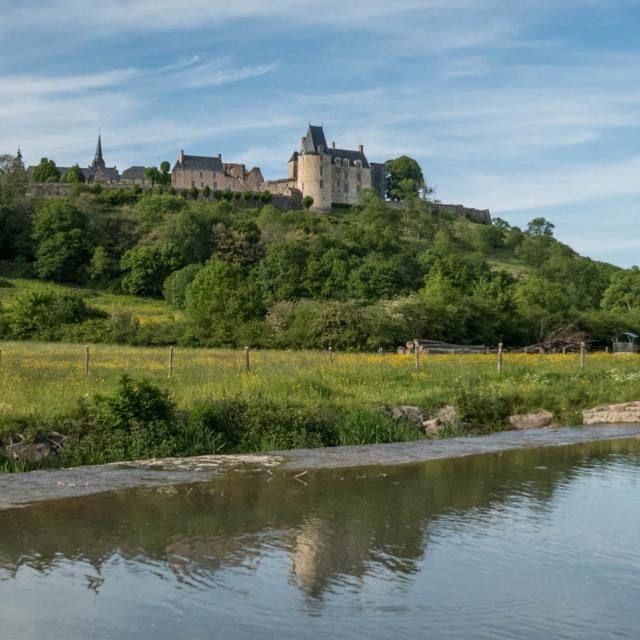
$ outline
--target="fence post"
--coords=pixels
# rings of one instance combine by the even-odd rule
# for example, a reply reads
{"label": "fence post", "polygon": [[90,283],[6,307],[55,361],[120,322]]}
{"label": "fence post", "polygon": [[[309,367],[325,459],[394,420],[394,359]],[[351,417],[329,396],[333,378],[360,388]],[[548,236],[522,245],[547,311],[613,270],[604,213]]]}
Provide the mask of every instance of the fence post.
{"label": "fence post", "polygon": [[566,346],[563,346],[562,349],[562,354],[565,355],[566,355]]}
{"label": "fence post", "polygon": [[250,371],[250,357],[249,353],[251,348],[247,345],[244,349],[244,372],[247,373]]}
{"label": "fence post", "polygon": [[585,368],[585,351],[586,351],[584,342],[580,342],[580,368],[583,369]]}
{"label": "fence post", "polygon": [[501,373],[503,368],[503,343],[499,343],[498,345],[497,358],[497,367],[498,373]]}
{"label": "fence post", "polygon": [[172,346],[169,346],[168,359],[168,377],[172,378],[173,368],[174,346],[170,345]]}
{"label": "fence post", "polygon": [[333,349],[331,346],[328,348],[329,364],[331,366],[333,366],[333,361],[334,363],[333,356]]}
{"label": "fence post", "polygon": [[85,345],[84,356],[84,373],[85,377],[88,377],[89,373],[89,345]]}
{"label": "fence post", "polygon": [[418,340],[414,340],[414,345],[415,363],[415,367],[416,371],[420,372],[420,360],[419,345]]}

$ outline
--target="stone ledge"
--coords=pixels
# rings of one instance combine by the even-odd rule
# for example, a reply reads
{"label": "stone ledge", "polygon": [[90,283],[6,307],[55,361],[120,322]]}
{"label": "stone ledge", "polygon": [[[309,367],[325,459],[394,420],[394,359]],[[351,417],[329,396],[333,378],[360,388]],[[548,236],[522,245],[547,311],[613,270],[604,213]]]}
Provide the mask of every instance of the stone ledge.
{"label": "stone ledge", "polygon": [[634,401],[632,402],[598,407],[582,411],[583,419],[583,423],[586,425],[605,424],[640,423],[640,401]]}

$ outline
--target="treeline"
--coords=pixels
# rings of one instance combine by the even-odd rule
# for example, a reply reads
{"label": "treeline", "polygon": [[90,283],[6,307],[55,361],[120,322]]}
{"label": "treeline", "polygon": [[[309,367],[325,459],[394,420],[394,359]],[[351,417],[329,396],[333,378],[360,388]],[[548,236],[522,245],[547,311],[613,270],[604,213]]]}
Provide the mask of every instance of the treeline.
{"label": "treeline", "polygon": [[434,213],[428,202],[416,197],[407,197],[400,208],[389,208],[372,192],[363,192],[359,205],[332,215],[280,210],[268,203],[229,199],[197,201],[178,196],[80,188],[70,199],[37,199],[27,196],[28,178],[19,158],[0,157],[0,275],[70,283],[139,296],[163,297],[177,310],[180,321],[142,325],[126,312],[109,316],[94,310],[73,292],[25,291],[13,305],[0,310],[0,338],[82,340],[144,344],[251,345],[273,347],[389,348],[417,337],[457,342],[531,344],[558,327],[574,322],[603,344],[621,330],[640,330],[640,270],[624,270],[580,256],[553,237],[553,225],[542,219],[533,220],[524,231],[498,219],[491,226]]}

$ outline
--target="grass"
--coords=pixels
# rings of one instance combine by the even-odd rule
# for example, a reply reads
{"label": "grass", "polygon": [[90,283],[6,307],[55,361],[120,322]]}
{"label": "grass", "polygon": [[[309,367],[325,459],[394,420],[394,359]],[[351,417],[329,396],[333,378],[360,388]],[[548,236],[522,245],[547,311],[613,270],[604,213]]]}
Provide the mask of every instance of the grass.
{"label": "grass", "polygon": [[[122,374],[147,379],[169,392],[180,410],[190,410],[200,402],[213,399],[237,398],[299,404],[312,412],[327,404],[346,408],[373,409],[381,405],[412,404],[428,409],[452,403],[462,390],[470,390],[483,396],[502,399],[516,412],[550,409],[560,424],[579,424],[580,410],[602,404],[638,400],[640,395],[640,357],[589,354],[585,370],[580,370],[578,355],[505,354],[503,374],[497,374],[494,355],[423,355],[421,371],[416,372],[412,355],[335,354],[332,367],[326,353],[310,351],[251,351],[251,372],[243,373],[243,354],[241,350],[175,348],[172,378],[167,377],[168,349],[101,345],[90,346],[90,376],[84,377],[84,346],[75,344],[19,342],[8,342],[1,345],[0,376],[0,433],[15,430],[16,420],[43,421],[73,412],[80,398],[113,393]],[[354,425],[353,429],[364,439],[371,425]]]}
{"label": "grass", "polygon": [[118,312],[128,312],[143,324],[164,321],[171,321],[180,318],[182,314],[169,306],[164,300],[112,293],[106,291],[80,287],[75,285],[67,285],[28,279],[5,278],[13,287],[0,287],[0,304],[10,307],[18,295],[28,289],[49,289],[68,290],[82,295],[91,306],[101,309],[112,315]]}

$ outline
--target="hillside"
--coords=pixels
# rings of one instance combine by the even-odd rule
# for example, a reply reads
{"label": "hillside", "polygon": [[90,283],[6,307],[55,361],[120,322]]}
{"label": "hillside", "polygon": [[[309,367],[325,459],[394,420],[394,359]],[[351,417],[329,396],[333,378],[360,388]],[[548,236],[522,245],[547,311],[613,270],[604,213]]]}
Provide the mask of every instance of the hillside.
{"label": "hillside", "polygon": [[388,207],[372,192],[363,192],[359,205],[322,214],[305,211],[284,211],[253,197],[194,199],[154,192],[112,191],[78,185],[70,198],[30,197],[24,183],[6,172],[0,183],[0,338],[224,346],[250,344],[269,347],[364,349],[391,348],[415,337],[470,343],[521,345],[533,344],[554,329],[574,322],[603,346],[620,330],[640,331],[640,286],[638,270],[624,270],[580,256],[553,237],[553,225],[541,218],[521,230],[497,218],[491,226],[439,211],[431,203],[413,198],[399,206]]}

